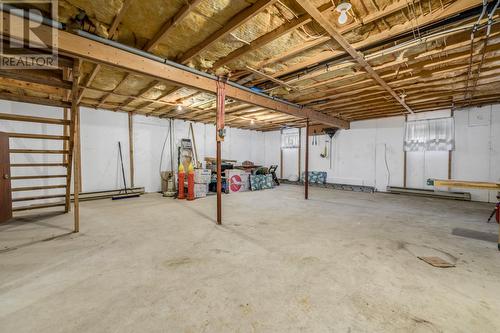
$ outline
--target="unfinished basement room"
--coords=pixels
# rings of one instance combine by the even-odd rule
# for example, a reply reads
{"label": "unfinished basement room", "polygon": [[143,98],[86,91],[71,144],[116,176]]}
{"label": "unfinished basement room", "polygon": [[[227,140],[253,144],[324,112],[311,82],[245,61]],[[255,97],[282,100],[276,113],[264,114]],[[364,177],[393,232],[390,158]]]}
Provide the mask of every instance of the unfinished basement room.
{"label": "unfinished basement room", "polygon": [[0,0],[1,27],[0,98],[0,333],[127,332],[381,332],[500,332],[500,0]]}

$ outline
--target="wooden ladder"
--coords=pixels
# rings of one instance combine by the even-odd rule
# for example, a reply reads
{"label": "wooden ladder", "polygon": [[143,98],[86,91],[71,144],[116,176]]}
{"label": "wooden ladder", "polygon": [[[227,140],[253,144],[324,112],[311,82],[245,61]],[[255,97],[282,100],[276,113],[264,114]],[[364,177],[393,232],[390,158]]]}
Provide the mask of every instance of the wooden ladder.
{"label": "wooden ladder", "polygon": [[63,183],[55,185],[12,187],[12,192],[35,191],[39,191],[65,188],[65,194],[47,194],[35,196],[31,196],[17,197],[12,199],[12,203],[17,202],[26,202],[49,199],[64,198],[62,201],[38,204],[31,204],[15,207],[11,210],[15,212],[53,207],[64,207],[65,214],[71,210],[71,183],[73,168],[75,172],[73,176],[74,182],[74,231],[79,232],[79,206],[78,198],[81,186],[80,163],[79,128],[79,108],[77,104],[78,94],[79,60],[75,62],[73,69],[73,82],[71,94],[72,106],[70,115],[67,108],[63,108],[63,119],[30,116],[9,114],[0,113],[0,120],[4,120],[45,124],[59,125],[62,126],[62,135],[57,135],[22,133],[7,133],[10,139],[53,140],[62,141],[63,145],[63,149],[8,149],[11,156],[17,154],[41,154],[46,155],[48,154],[61,156],[61,162],[41,163],[11,163],[10,166],[12,175],[12,169],[23,168],[32,168],[36,170],[41,167],[65,167],[67,172],[63,173],[38,174],[26,176],[15,176],[11,177],[12,181],[20,180],[39,179],[65,179]]}

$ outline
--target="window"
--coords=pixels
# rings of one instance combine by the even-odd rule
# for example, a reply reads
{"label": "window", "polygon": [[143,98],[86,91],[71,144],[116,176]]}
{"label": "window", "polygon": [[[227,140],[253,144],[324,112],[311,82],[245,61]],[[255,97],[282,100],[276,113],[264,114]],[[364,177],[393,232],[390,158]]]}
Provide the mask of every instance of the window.
{"label": "window", "polygon": [[283,149],[290,148],[298,148],[299,146],[299,129],[287,129],[282,131],[281,138],[281,146]]}
{"label": "window", "polygon": [[442,118],[425,120],[409,121],[405,123],[405,128],[404,151],[449,151],[454,149],[454,120],[451,116],[447,118]]}

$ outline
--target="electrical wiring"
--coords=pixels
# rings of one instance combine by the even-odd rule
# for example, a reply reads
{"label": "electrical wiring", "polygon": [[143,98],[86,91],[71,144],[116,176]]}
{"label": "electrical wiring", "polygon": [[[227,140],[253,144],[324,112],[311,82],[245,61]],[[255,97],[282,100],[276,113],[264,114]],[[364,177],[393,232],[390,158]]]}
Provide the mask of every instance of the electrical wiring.
{"label": "electrical wiring", "polygon": [[[160,158],[159,173],[162,180],[166,181],[169,179],[165,179],[162,174],[162,165],[165,147],[170,135],[171,131],[171,127],[172,119],[169,119],[169,125],[168,130],[166,134],[165,139],[163,143]],[[172,156],[169,157],[172,159]]]}

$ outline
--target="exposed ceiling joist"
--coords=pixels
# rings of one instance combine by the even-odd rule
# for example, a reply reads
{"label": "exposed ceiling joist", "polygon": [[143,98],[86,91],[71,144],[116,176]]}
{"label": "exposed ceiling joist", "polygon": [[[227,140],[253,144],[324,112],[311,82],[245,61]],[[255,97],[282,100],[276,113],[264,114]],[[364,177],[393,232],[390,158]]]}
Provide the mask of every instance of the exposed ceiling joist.
{"label": "exposed ceiling joist", "polygon": [[[201,91],[216,93],[216,81],[212,78],[193,72],[187,68],[185,69],[152,60],[111,46],[64,31],[58,31],[58,49],[60,53],[96,63],[120,68],[128,72],[138,73],[159,80],[163,80],[177,85],[189,87]],[[272,110],[303,118],[306,118],[337,127],[348,128],[349,124],[345,121],[308,108],[304,108],[271,98],[228,84],[226,88],[226,97],[238,100]],[[23,27],[28,26],[24,19],[16,16],[3,14],[3,20],[9,20],[10,26],[4,22],[2,27],[3,33],[19,40],[24,40]],[[39,39],[49,45],[53,27],[48,26],[39,26],[37,33]]]}
{"label": "exposed ceiling joist", "polygon": [[[432,24],[481,5],[481,0],[457,0],[443,9],[439,9],[418,18],[418,22],[421,27]],[[412,21],[406,21],[406,22],[392,27],[391,29],[385,30],[379,33],[372,34],[367,38],[359,42],[352,44],[355,49],[359,49],[367,47],[375,43],[391,39],[403,34],[410,32],[415,29],[415,23]],[[341,51],[325,51],[304,60],[272,75],[274,77],[280,77],[303,70],[312,66],[323,63],[331,59],[346,54]],[[301,50],[306,51],[307,49]]]}
{"label": "exposed ceiling joist", "polygon": [[[115,17],[108,31],[108,38],[111,39],[115,36],[119,25],[124,17],[127,10],[132,2],[132,0],[125,0],[121,8],[118,13]],[[96,64],[96,65],[89,76],[85,84],[81,89],[77,99],[77,103],[81,103],[80,102],[86,89],[86,88],[90,87],[93,81],[99,72],[101,68],[100,64]]]}
{"label": "exposed ceiling joist", "polygon": [[228,34],[239,26],[245,23],[249,20],[255,16],[267,7],[275,4],[279,0],[259,0],[251,6],[237,14],[233,17],[220,29],[211,35],[205,40],[199,44],[191,48],[178,58],[178,62],[185,64],[190,61],[217,41]]}
{"label": "exposed ceiling joist", "polygon": [[143,49],[149,52],[153,50],[161,41],[168,33],[173,27],[174,27],[192,11],[202,0],[188,0],[184,6],[171,18],[165,23],[155,35],[146,45]]}
{"label": "exposed ceiling joist", "polygon": [[129,7],[133,0],[125,0],[117,15],[115,17],[108,31],[108,38],[111,39],[113,38],[119,26]]}
{"label": "exposed ceiling joist", "polygon": [[[304,14],[289,21],[275,29],[263,35],[249,43],[233,51],[226,56],[216,61],[212,68],[214,70],[225,65],[226,64],[239,58],[248,53],[256,50],[284,35],[294,30],[311,22],[313,18],[308,14]],[[319,8],[319,12],[325,11],[331,8],[332,4],[330,2],[323,5]]]}
{"label": "exposed ceiling joist", "polygon": [[306,0],[296,0],[297,3],[304,8],[309,15],[326,30],[329,35],[355,60],[368,72],[373,79],[393,96],[395,100],[399,103],[410,113],[414,113],[412,109],[407,105],[403,99],[399,97],[395,91],[380,77],[366,60],[362,54],[352,47],[328,20],[317,10],[313,4]]}

